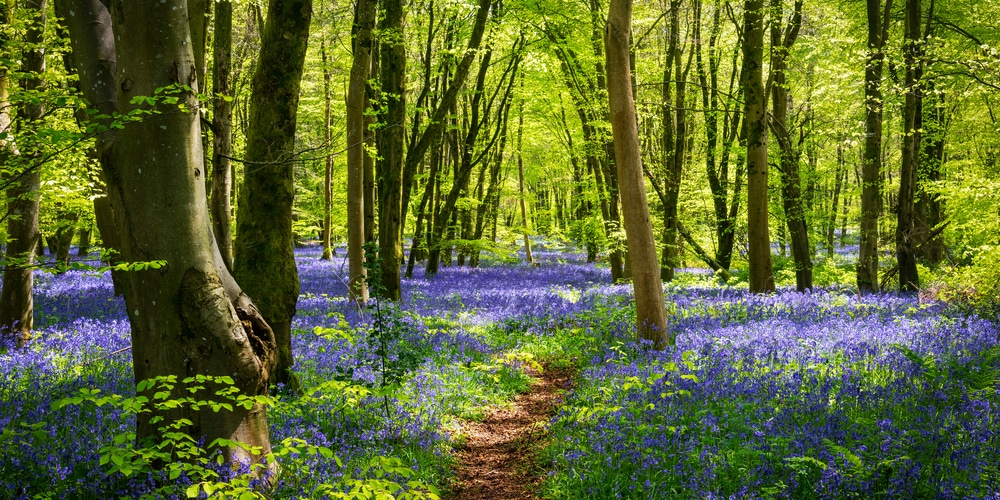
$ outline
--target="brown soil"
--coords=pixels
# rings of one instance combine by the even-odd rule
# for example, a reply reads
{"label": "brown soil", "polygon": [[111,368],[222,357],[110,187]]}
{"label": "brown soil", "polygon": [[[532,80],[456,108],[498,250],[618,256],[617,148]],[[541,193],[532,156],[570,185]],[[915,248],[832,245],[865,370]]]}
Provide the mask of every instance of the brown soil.
{"label": "brown soil", "polygon": [[536,453],[545,436],[545,425],[554,414],[571,377],[571,372],[564,370],[545,370],[540,374],[528,369],[535,380],[528,393],[518,395],[509,406],[489,410],[482,422],[462,421],[462,433],[467,439],[455,452],[458,460],[457,475],[448,498],[454,500],[531,500],[537,498],[533,493],[542,478],[533,465]]}

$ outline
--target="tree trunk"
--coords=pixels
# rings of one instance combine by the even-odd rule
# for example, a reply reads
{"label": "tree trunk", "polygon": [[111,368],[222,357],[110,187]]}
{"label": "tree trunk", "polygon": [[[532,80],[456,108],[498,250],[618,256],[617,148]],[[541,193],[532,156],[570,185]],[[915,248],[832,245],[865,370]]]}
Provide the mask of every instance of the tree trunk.
{"label": "tree trunk", "polygon": [[519,204],[526,258],[526,263],[531,264],[534,262],[531,251],[531,242],[529,237],[529,233],[525,195],[524,170],[522,152],[523,116],[523,106],[524,102],[523,89],[523,75],[521,81],[521,86],[522,94],[519,99],[518,114],[517,155],[518,174]]}
{"label": "tree trunk", "polygon": [[883,49],[887,39],[892,0],[886,0],[884,12],[881,8],[881,0],[867,0],[868,33],[865,78],[865,141],[862,164],[861,197],[861,212],[859,224],[859,256],[856,268],[858,289],[860,293],[873,293],[879,291],[878,256],[879,227],[878,221],[881,210],[882,186],[882,162],[881,158],[883,103],[881,84],[884,55]]}
{"label": "tree trunk", "polygon": [[[0,292],[0,338],[12,338],[18,348],[23,347],[30,338],[33,325],[33,269],[39,230],[39,204],[40,170],[34,163],[40,154],[26,149],[17,153],[10,152],[15,145],[0,140],[0,159],[5,156],[18,157],[19,171],[4,178],[10,184],[6,191],[7,202],[7,231],[8,239],[5,256],[8,263],[4,268],[2,288]],[[25,92],[41,91],[45,86],[41,76],[45,71],[44,35],[47,18],[46,0],[30,0],[26,2],[27,18],[35,21],[28,27],[25,42],[38,48],[24,51],[23,69],[27,74],[21,85]],[[45,114],[44,105],[27,102],[20,107],[19,116],[23,127],[37,127]],[[0,75],[0,134],[10,134],[11,121],[7,112],[7,81],[5,75]],[[10,24],[9,5],[3,7],[4,24]],[[0,42],[1,46],[6,46],[8,42]]]}
{"label": "tree trunk", "polygon": [[922,164],[917,176],[920,186],[918,190],[915,211],[917,215],[915,223],[918,240],[917,246],[920,259],[933,266],[940,264],[945,258],[944,240],[939,236],[931,237],[935,229],[943,220],[941,199],[929,187],[941,180],[941,168],[944,161],[946,124],[945,110],[943,93],[935,89],[932,82],[927,82],[927,89],[924,93],[923,107],[924,117],[922,124]]}
{"label": "tree trunk", "polygon": [[71,245],[76,232],[76,224],[79,218],[79,214],[73,211],[60,210],[58,215],[59,217],[58,228],[55,234],[54,238],[56,245],[56,250],[55,254],[56,262],[62,265],[64,269],[68,268],[70,256]]}
{"label": "tree trunk", "polygon": [[383,108],[380,115],[382,122],[378,132],[378,158],[376,166],[378,185],[378,233],[380,266],[378,280],[381,286],[381,295],[390,300],[397,301],[401,300],[400,268],[402,259],[402,232],[404,223],[402,209],[406,108],[405,96],[406,90],[406,51],[403,18],[403,2],[399,0],[384,0],[382,13],[383,17],[379,30],[383,33],[380,51],[381,60],[379,66]]}
{"label": "tree trunk", "polygon": [[369,155],[365,150],[365,145],[367,132],[365,115],[366,97],[365,99],[366,86],[370,73],[373,44],[372,32],[374,27],[375,0],[359,0],[356,6],[354,26],[353,60],[349,82],[347,104],[348,186],[347,200],[348,208],[348,253],[350,284],[349,291],[351,300],[363,305],[368,301],[367,271],[364,266],[365,218],[364,168],[366,159]]}
{"label": "tree trunk", "polygon": [[295,391],[298,384],[291,370],[294,363],[291,347],[291,320],[295,313],[299,289],[298,273],[295,261],[292,228],[292,211],[294,196],[293,161],[298,99],[312,9],[312,0],[270,0],[261,43],[260,57],[253,81],[246,156],[248,165],[238,208],[234,276],[250,297],[259,305],[261,313],[273,330],[278,347],[278,359],[273,381]]}
{"label": "tree trunk", "polygon": [[770,124],[778,143],[780,151],[779,169],[781,176],[781,191],[796,276],[796,287],[799,292],[812,288],[812,270],[811,251],[808,238],[808,227],[801,192],[801,179],[799,171],[800,153],[799,146],[793,144],[788,119],[788,106],[790,95],[786,73],[788,66],[789,52],[797,37],[802,19],[801,11],[802,1],[796,0],[792,18],[788,26],[782,29],[782,0],[771,0],[771,14],[774,18],[771,22],[770,32],[771,38],[772,111]]}
{"label": "tree trunk", "polygon": [[771,256],[768,220],[768,178],[766,98],[762,81],[764,5],[762,0],[746,0],[744,6],[745,21],[743,50],[744,66],[745,117],[748,134],[747,141],[748,204],[748,223],[750,291],[756,293],[774,292],[775,288]]}
{"label": "tree trunk", "polygon": [[916,263],[917,240],[914,221],[915,217],[914,201],[915,197],[919,162],[921,130],[921,104],[922,92],[920,80],[922,69],[921,4],[920,0],[906,0],[904,46],[905,76],[903,119],[902,157],[897,205],[897,226],[895,236],[899,283],[899,291],[915,291],[919,289],[919,279]]}
{"label": "tree trunk", "polygon": [[828,258],[833,258],[834,252],[835,233],[840,194],[847,175],[844,156],[843,144],[842,142],[837,145],[837,170],[836,170],[831,204],[828,219],[828,224],[826,238],[826,251]]}
{"label": "tree trunk", "polygon": [[88,256],[90,252],[93,227],[91,222],[87,222],[87,224],[79,233],[79,241],[77,253],[77,257],[84,257]]}
{"label": "tree trunk", "polygon": [[[184,0],[168,0],[162,3],[112,2],[113,16],[96,0],[75,9],[76,18],[68,23],[83,91],[89,102],[101,105],[101,98],[118,92],[118,106],[125,114],[141,108],[154,113],[142,121],[128,123],[115,137],[107,135],[98,142],[118,232],[122,234],[120,250],[125,261],[165,261],[163,268],[123,273],[124,294],[132,332],[133,366],[136,382],[173,374],[179,380],[198,375],[231,376],[242,395],[254,396],[266,393],[275,361],[275,341],[269,326],[229,274],[215,244],[208,215],[200,121],[196,112],[178,112],[177,104],[146,104],[139,96],[155,96],[156,89],[180,85],[192,88],[176,95],[189,111],[199,109],[195,95],[199,90]],[[265,408],[257,403],[249,409],[234,405],[233,411],[186,407],[138,414],[136,440],[159,442],[159,425],[153,417],[166,417],[165,424],[184,417],[191,423],[180,430],[209,444],[221,438],[261,448],[257,455],[240,446],[222,446],[228,462],[258,464],[271,451]],[[93,70],[110,62],[104,56],[111,46],[122,69],[119,75]],[[275,473],[277,465],[272,457],[258,476]],[[176,386],[175,394],[187,393],[183,381]]]}
{"label": "tree trunk", "polygon": [[329,261],[333,259],[335,251],[332,245],[332,229],[333,167],[332,136],[331,113],[332,99],[330,85],[331,75],[325,42],[325,39],[321,39],[321,56],[323,69],[324,115],[324,142],[329,149],[325,157],[324,180],[324,210],[322,238],[322,250],[321,259]]}
{"label": "tree trunk", "polygon": [[613,133],[616,164],[621,182],[625,227],[629,254],[632,264],[637,317],[638,339],[651,341],[655,349],[661,349],[674,342],[667,329],[665,308],[653,233],[648,208],[640,156],[637,124],[631,88],[629,59],[632,0],[611,0],[605,34],[609,106]]}
{"label": "tree trunk", "polygon": [[231,195],[232,187],[232,130],[233,94],[231,77],[232,47],[232,0],[218,0],[215,7],[213,53],[213,126],[214,134],[212,160],[212,184],[210,206],[213,232],[221,255],[227,266],[231,269],[233,265],[233,247],[231,217],[232,213]]}

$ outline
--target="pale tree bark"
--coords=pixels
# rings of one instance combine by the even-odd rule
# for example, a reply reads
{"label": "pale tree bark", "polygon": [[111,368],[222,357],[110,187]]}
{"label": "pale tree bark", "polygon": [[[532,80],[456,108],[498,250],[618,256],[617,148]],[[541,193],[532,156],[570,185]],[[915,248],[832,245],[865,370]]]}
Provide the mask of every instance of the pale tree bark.
{"label": "pale tree bark", "polygon": [[375,0],[359,0],[356,6],[354,26],[353,59],[349,81],[347,104],[347,133],[348,191],[347,195],[348,213],[348,255],[350,280],[349,291],[351,300],[364,305],[368,300],[367,272],[364,266],[365,220],[364,170],[366,158],[369,156],[365,149],[367,131],[365,115],[366,97],[366,83],[370,74],[373,44],[372,32],[374,27]]}
{"label": "pale tree bark", "polygon": [[904,94],[902,156],[900,172],[900,183],[897,201],[897,225],[895,237],[899,284],[900,291],[916,291],[919,287],[919,279],[916,263],[917,250],[916,246],[918,237],[915,233],[915,200],[921,138],[921,108],[922,90],[920,81],[922,72],[923,42],[921,38],[921,0],[906,0],[905,9],[904,48],[905,78]]}
{"label": "pale tree bark", "polygon": [[756,293],[771,292],[775,290],[770,245],[768,219],[768,175],[766,97],[762,80],[764,24],[764,0],[746,0],[744,4],[745,25],[743,46],[744,58],[743,84],[745,95],[745,117],[747,129],[748,223],[750,291]]}
{"label": "pale tree bark", "polygon": [[[92,104],[116,94],[118,108],[126,114],[140,107],[154,114],[141,121],[129,122],[116,135],[104,135],[98,141],[116,227],[121,237],[119,249],[125,261],[166,260],[165,267],[122,274],[125,301],[131,326],[133,366],[136,382],[170,374],[182,379],[199,374],[232,377],[241,394],[252,396],[266,394],[275,361],[274,335],[248,296],[244,294],[228,272],[212,236],[203,177],[205,169],[197,98],[198,86],[186,1],[180,0],[146,3],[113,0],[110,15],[99,0],[66,1],[73,14],[66,18],[83,93]],[[159,442],[159,425],[151,417],[164,416],[169,423],[183,417],[192,423],[181,430],[207,443],[222,438],[261,448],[257,455],[240,446],[223,446],[224,456],[232,462],[246,461],[256,465],[271,450],[265,408],[257,403],[247,410],[240,406],[217,412],[188,407],[138,414],[137,440]],[[150,106],[137,96],[154,96],[158,88],[174,88],[184,108],[159,102]],[[118,69],[117,74],[104,71],[114,64],[106,49],[113,48]],[[272,459],[258,475],[273,473],[278,465]],[[183,382],[174,390],[187,395]]]}
{"label": "pale tree bark", "polygon": [[291,370],[294,363],[291,347],[291,320],[295,313],[300,284],[294,256],[294,247],[291,223],[294,197],[294,143],[300,84],[304,63],[312,10],[312,0],[270,0],[261,43],[260,58],[253,78],[246,157],[247,165],[237,216],[237,238],[235,245],[234,275],[247,294],[254,299],[274,333],[278,348],[278,358],[274,382],[285,384],[289,390],[297,390],[298,383]]}
{"label": "pale tree bark", "polygon": [[[7,242],[2,290],[0,290],[0,337],[13,338],[18,347],[23,347],[30,338],[33,325],[33,267],[39,231],[39,208],[40,170],[35,164],[38,154],[27,148],[16,153],[10,151],[16,144],[0,137],[0,158],[17,156],[17,170],[5,177],[7,204]],[[27,18],[32,20],[28,27],[25,41],[31,48],[24,51],[22,69],[28,75],[21,84],[25,92],[41,91],[45,86],[41,76],[45,69],[44,35],[46,22],[47,0],[28,0],[25,5]],[[45,111],[43,104],[27,102],[19,110],[20,127],[28,128],[38,126],[37,122],[43,118]],[[0,76],[0,134],[11,134],[12,121],[7,113],[6,76]],[[10,21],[11,11],[5,7],[4,17],[7,25]]]}
{"label": "pale tree bark", "polygon": [[637,319],[638,339],[652,341],[654,348],[661,349],[674,341],[668,334],[664,300],[653,233],[648,207],[640,155],[637,123],[631,87],[629,58],[632,0],[611,0],[605,33],[607,81],[609,105],[614,142],[615,157],[622,198],[627,245],[632,267]]}
{"label": "pale tree bark", "polygon": [[882,0],[867,0],[868,33],[865,78],[865,141],[862,164],[861,189],[861,202],[859,256],[856,268],[857,282],[860,293],[871,293],[879,291],[878,239],[879,235],[878,220],[881,210],[882,188],[882,162],[881,158],[883,103],[881,84],[884,56],[884,47],[887,40],[892,0],[886,0],[883,11]]}
{"label": "pale tree bark", "polygon": [[215,7],[213,53],[213,127],[214,133],[212,163],[212,186],[210,204],[213,232],[223,259],[229,268],[233,266],[233,248],[231,218],[232,165],[230,160],[232,153],[232,124],[233,102],[231,73],[232,51],[232,16],[233,8],[231,0],[218,0]]}

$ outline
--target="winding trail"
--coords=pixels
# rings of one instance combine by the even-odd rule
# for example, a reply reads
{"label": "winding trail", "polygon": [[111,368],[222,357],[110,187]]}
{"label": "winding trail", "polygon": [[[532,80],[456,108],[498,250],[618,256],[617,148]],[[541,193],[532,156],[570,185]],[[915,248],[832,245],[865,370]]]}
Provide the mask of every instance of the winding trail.
{"label": "winding trail", "polygon": [[458,460],[457,475],[451,491],[447,498],[451,500],[533,500],[537,498],[533,492],[541,481],[540,472],[534,467],[536,450],[546,437],[545,424],[554,414],[572,377],[572,371],[544,369],[541,374],[528,368],[528,372],[534,379],[529,392],[516,396],[509,406],[489,410],[482,422],[462,421],[462,432],[467,438],[464,444],[455,450]]}

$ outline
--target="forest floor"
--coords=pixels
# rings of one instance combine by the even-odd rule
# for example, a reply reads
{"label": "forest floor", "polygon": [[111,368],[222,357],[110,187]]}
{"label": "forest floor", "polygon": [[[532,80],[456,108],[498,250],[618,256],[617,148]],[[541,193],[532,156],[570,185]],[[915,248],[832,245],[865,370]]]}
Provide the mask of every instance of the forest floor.
{"label": "forest floor", "polygon": [[464,440],[456,450],[458,465],[455,481],[447,498],[454,500],[530,500],[538,498],[534,493],[543,478],[543,471],[536,466],[536,454],[544,444],[547,436],[546,423],[554,416],[573,377],[572,371],[567,369],[543,369],[541,373],[529,368],[528,372],[534,379],[529,391],[519,395],[508,405],[489,409],[482,421],[462,421],[462,432]]}

